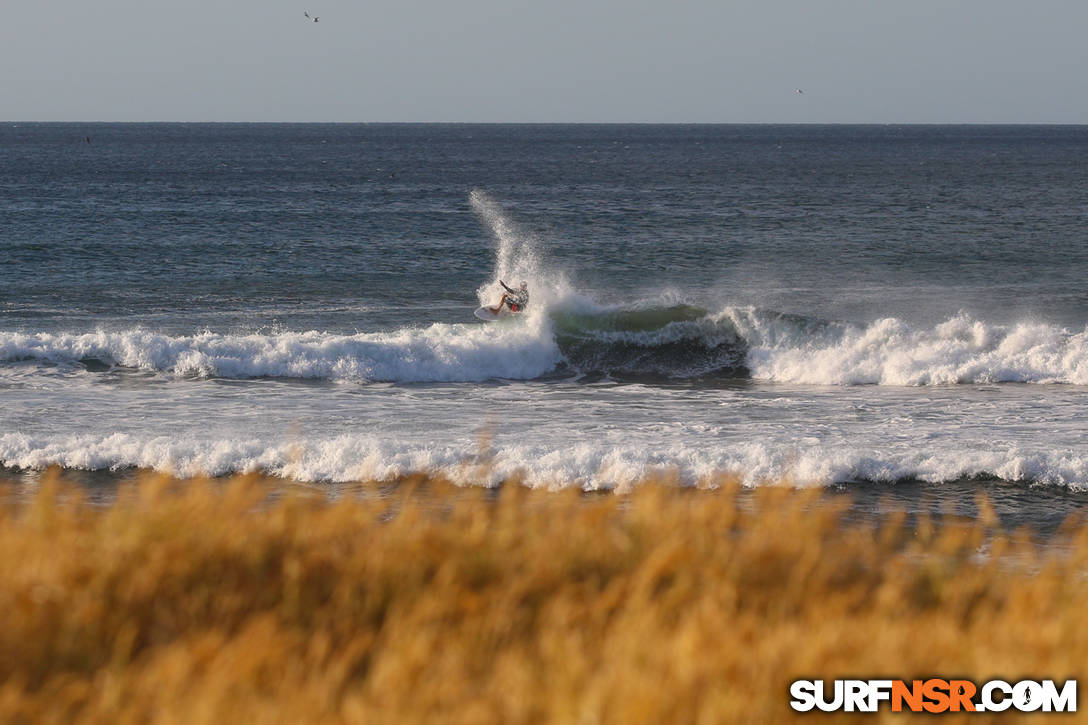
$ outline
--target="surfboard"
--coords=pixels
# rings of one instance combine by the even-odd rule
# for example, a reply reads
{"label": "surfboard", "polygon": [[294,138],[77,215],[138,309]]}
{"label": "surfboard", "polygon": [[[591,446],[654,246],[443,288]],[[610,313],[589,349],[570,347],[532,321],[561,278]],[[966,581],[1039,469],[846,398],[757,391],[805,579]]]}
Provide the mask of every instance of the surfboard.
{"label": "surfboard", "polygon": [[507,307],[501,307],[498,313],[493,313],[489,307],[480,307],[475,310],[474,315],[479,319],[489,322],[493,322],[502,319],[517,315],[518,313],[511,312]]}

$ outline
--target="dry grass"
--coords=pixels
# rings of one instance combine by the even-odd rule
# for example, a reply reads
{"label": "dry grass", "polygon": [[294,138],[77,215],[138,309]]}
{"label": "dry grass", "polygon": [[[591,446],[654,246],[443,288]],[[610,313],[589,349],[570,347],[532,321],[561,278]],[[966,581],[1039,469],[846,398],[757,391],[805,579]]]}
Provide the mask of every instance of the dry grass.
{"label": "dry grass", "polygon": [[388,499],[328,501],[294,494],[268,503],[269,482],[245,477],[226,482],[174,482],[150,476],[106,509],[79,504],[78,492],[50,482],[31,503],[0,505],[0,722],[203,723],[264,722],[750,722],[791,720],[787,683],[797,677],[964,676],[974,680],[1083,676],[1088,668],[1088,629],[1082,622],[1088,591],[1088,532],[1070,527],[1060,554],[995,530],[991,515],[968,525],[923,521],[910,529],[894,518],[875,526],[843,523],[840,507],[816,493],[770,488],[742,497],[735,490],[685,491],[649,485],[626,497],[530,492],[513,485],[494,492],[454,490],[434,481],[404,485]]}

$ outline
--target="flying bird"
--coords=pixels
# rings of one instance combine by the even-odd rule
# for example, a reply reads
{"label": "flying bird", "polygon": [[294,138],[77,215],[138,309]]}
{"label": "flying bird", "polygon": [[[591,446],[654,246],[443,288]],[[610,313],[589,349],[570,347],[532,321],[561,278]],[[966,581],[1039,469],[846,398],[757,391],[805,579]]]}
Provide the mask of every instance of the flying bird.
{"label": "flying bird", "polygon": [[319,21],[319,17],[315,16],[311,17],[308,13],[309,12],[304,11],[304,16],[308,19],[312,20],[312,22],[316,23]]}

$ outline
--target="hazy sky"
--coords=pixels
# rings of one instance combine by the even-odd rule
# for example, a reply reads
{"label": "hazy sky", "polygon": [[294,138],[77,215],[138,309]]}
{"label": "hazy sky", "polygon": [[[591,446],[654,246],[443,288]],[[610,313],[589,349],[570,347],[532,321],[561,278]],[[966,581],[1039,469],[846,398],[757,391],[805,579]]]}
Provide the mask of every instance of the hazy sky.
{"label": "hazy sky", "polygon": [[[25,120],[643,122],[865,122],[1088,123],[1088,3],[1083,0],[533,0],[173,0],[2,0],[0,37],[0,120]],[[302,11],[321,17],[317,24],[307,22]]]}

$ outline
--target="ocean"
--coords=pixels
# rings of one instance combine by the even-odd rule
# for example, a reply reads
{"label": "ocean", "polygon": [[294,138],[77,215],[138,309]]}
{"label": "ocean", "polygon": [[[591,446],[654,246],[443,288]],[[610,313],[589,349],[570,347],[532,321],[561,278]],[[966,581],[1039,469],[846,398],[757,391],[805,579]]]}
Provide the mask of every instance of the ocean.
{"label": "ocean", "polygon": [[[752,487],[777,483],[852,491],[872,499],[933,500],[954,506],[985,491],[1022,524],[1052,522],[1088,502],[1088,126],[1000,126],[93,124],[0,123],[0,465],[10,486],[32,485],[41,469],[57,464],[102,483],[144,467],[183,476],[256,471],[326,487],[432,471],[473,486],[515,477],[532,487],[625,491],[654,476],[694,486],[728,478]],[[528,284],[532,301],[523,315],[493,323],[476,320],[474,308],[499,301],[500,281]]]}

